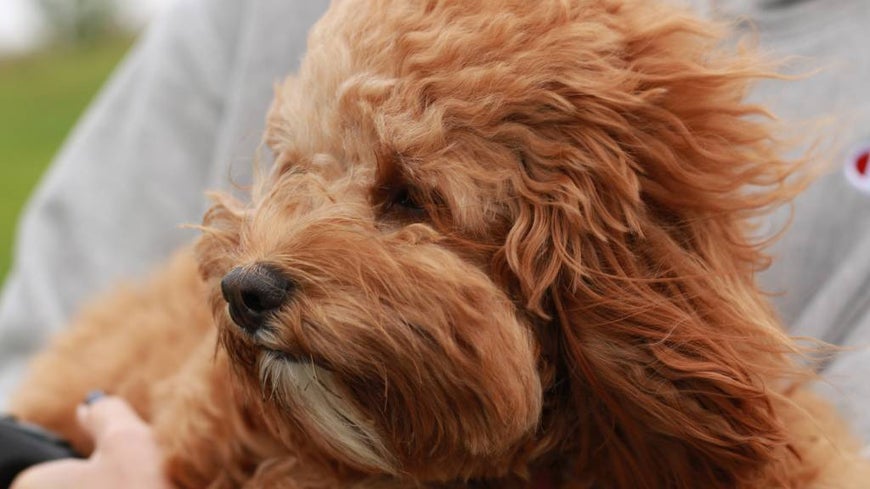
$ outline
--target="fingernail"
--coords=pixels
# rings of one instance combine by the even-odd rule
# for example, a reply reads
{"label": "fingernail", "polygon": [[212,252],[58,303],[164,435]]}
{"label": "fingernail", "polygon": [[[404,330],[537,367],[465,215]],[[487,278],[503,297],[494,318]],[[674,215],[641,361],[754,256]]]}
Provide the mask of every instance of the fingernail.
{"label": "fingernail", "polygon": [[106,395],[102,390],[94,390],[89,392],[85,398],[83,402],[85,405],[89,405],[102,398]]}

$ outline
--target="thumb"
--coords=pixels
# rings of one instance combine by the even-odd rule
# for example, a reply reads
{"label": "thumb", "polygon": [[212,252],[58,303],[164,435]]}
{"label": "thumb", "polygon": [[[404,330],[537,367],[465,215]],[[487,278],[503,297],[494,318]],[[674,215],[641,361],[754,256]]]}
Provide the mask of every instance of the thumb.
{"label": "thumb", "polygon": [[134,443],[138,440],[150,438],[150,430],[148,426],[133,410],[125,401],[118,397],[112,396],[100,396],[100,397],[78,407],[76,413],[78,421],[82,428],[93,438],[98,449],[105,448],[107,444],[112,444],[114,440],[125,443]]}

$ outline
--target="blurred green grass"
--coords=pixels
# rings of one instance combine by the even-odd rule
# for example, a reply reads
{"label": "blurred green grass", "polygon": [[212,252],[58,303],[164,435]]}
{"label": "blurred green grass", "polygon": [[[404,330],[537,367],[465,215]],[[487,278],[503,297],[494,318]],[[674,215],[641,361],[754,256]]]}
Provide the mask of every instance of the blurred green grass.
{"label": "blurred green grass", "polygon": [[48,49],[26,56],[0,60],[0,284],[8,271],[18,216],[28,196],[78,118],[131,44],[130,38],[109,37],[77,46]]}

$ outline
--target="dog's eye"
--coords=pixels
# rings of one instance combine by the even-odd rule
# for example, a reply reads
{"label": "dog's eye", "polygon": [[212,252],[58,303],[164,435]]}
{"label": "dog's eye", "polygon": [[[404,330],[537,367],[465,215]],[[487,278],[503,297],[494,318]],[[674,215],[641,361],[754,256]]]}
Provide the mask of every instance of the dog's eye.
{"label": "dog's eye", "polygon": [[413,211],[424,211],[423,207],[415,200],[407,188],[404,188],[399,190],[393,198],[393,205],[402,207],[402,208]]}
{"label": "dog's eye", "polygon": [[416,199],[411,189],[403,186],[395,189],[389,193],[382,205],[382,211],[384,215],[391,214],[398,215],[403,218],[417,220],[421,219],[426,217],[426,210],[422,204]]}

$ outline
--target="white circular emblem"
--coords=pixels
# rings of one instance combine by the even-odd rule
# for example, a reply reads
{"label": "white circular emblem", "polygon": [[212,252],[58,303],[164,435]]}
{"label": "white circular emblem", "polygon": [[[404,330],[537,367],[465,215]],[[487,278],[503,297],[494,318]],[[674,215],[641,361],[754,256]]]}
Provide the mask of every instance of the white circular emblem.
{"label": "white circular emblem", "polygon": [[849,152],[845,163],[844,170],[846,177],[853,186],[866,193],[870,193],[870,142],[864,142]]}

